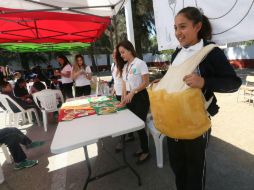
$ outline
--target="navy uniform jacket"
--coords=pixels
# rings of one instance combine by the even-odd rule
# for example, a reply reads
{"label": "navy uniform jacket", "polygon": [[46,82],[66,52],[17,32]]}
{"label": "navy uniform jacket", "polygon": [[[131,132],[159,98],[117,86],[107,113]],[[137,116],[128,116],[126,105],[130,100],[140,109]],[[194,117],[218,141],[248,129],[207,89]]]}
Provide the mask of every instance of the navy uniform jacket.
{"label": "navy uniform jacket", "polygon": [[[228,93],[237,91],[241,85],[242,83],[241,79],[237,76],[233,68],[230,64],[227,58],[224,53],[220,48],[217,47],[213,49],[199,65],[198,68],[199,66],[200,75],[204,78],[205,82],[204,86],[202,90],[203,93],[206,99],[207,100],[208,100],[212,97],[214,98],[213,99],[210,105],[207,110],[210,115],[213,116],[218,113],[219,107],[217,104],[217,100],[214,94],[214,92],[224,93]],[[177,48],[175,52],[173,53],[171,63],[172,63],[176,56],[180,51],[182,49],[178,48]],[[208,42],[204,40],[204,46],[205,46],[212,43],[213,42]]]}

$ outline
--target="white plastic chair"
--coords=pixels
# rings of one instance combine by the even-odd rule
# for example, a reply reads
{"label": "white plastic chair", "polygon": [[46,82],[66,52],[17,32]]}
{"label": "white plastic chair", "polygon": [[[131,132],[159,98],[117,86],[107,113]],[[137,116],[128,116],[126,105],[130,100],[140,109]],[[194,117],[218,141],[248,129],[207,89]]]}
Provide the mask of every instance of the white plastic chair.
{"label": "white plastic chair", "polygon": [[245,85],[241,86],[238,92],[237,101],[238,103],[239,99],[239,98],[242,94],[244,98],[244,101],[246,97],[249,99],[247,99],[250,104],[252,98],[254,95],[254,76],[247,75],[249,76],[246,77],[246,81]]}
{"label": "white plastic chair", "polygon": [[146,123],[150,133],[151,133],[152,137],[153,137],[156,149],[157,166],[157,167],[162,168],[163,168],[163,140],[165,136],[165,135],[158,131],[154,126],[153,120],[152,120],[150,115],[148,115],[147,121]]}
{"label": "white plastic chair", "polygon": [[60,90],[59,90],[46,89],[39,92],[34,93],[33,96],[34,101],[39,108],[41,108],[42,113],[43,117],[43,122],[45,133],[47,130],[47,113],[52,112],[58,111],[59,109],[57,106],[59,102],[58,100],[60,97],[62,104],[64,101],[63,96]]}
{"label": "white plastic chair", "polygon": [[1,163],[0,166],[0,184],[2,184],[3,183],[5,179],[4,178],[3,169],[2,171]]}
{"label": "white plastic chair", "polygon": [[[10,122],[13,118],[14,120],[14,126],[18,127],[19,123],[19,121],[22,117],[22,121],[26,120],[25,117],[25,115],[27,115],[29,123],[32,123],[32,111],[35,115],[36,119],[38,125],[40,125],[38,114],[35,108],[31,108],[27,109],[22,108],[18,103],[7,95],[3,94],[0,94],[0,101],[6,110],[5,111],[9,116],[9,118]],[[10,106],[9,103],[10,101],[13,104],[21,111],[16,113],[14,113]],[[9,102],[8,101],[9,99]],[[5,121],[6,123],[6,120]]]}
{"label": "white plastic chair", "polygon": [[[31,93],[31,89],[34,83],[35,82],[29,82],[26,84],[28,92]],[[40,82],[43,83],[45,87],[46,90],[47,88],[47,86],[45,82],[43,81]]]}
{"label": "white plastic chair", "polygon": [[6,162],[10,164],[13,162],[12,156],[10,154],[6,145],[4,144],[0,144],[0,146],[2,149],[4,155],[6,159]]}

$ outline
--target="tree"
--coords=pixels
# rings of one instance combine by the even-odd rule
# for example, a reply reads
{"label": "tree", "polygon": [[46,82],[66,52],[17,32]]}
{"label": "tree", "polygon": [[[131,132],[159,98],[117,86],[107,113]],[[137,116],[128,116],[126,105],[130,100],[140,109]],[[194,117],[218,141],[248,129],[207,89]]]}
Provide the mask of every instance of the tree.
{"label": "tree", "polygon": [[[154,14],[153,11],[153,7],[152,0],[132,0],[133,25],[134,29],[134,34],[136,49],[136,51],[139,57],[142,58],[142,53],[147,52],[156,52],[158,48],[157,47],[157,43],[156,38],[151,37],[155,34]],[[127,39],[125,16],[125,14],[124,9],[121,9],[115,18],[115,25],[113,25],[113,31],[115,32],[117,31],[114,36],[114,43],[118,38],[118,42]]]}
{"label": "tree", "polygon": [[25,70],[29,70],[29,62],[31,62],[35,65],[39,65],[41,63],[47,63],[49,62],[48,57],[49,56],[45,53],[38,52],[35,52],[31,53],[20,53],[19,56],[20,56],[20,60],[21,64],[24,69]]}
{"label": "tree", "polygon": [[[154,17],[152,0],[132,0],[132,6],[134,30],[136,49],[138,55],[142,58],[142,53],[149,52],[157,52],[158,50],[157,45],[157,41],[155,35],[155,30]],[[116,16],[113,17],[112,24],[105,32],[101,39],[96,42],[96,49],[101,49],[106,48],[112,52],[114,46],[116,48],[117,43],[123,40],[127,39],[126,25],[125,16],[125,10],[121,9]],[[107,48],[107,47],[111,46],[111,48]]]}
{"label": "tree", "polygon": [[155,25],[152,0],[132,0],[133,21],[134,27],[134,32],[136,48],[137,53],[142,59],[142,53],[147,52],[148,52],[149,48],[151,44],[150,38],[151,34],[155,34]]}
{"label": "tree", "polygon": [[17,53],[15,53],[8,51],[4,50],[0,50],[0,66],[5,66],[9,64],[12,60],[18,60]]}
{"label": "tree", "polygon": [[243,45],[247,46],[254,45],[254,40],[250,40],[248,41],[236,42],[228,43],[227,46],[229,47],[233,47]]}

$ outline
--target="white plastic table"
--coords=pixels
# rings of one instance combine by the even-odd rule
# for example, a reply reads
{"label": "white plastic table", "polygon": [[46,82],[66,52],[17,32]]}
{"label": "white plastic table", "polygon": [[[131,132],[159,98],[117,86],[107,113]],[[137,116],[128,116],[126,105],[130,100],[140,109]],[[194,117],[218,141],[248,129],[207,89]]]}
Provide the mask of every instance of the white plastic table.
{"label": "white plastic table", "polygon": [[85,155],[87,162],[88,172],[88,176],[85,183],[84,188],[85,190],[89,182],[124,168],[129,167],[138,179],[138,184],[141,185],[141,181],[140,177],[136,171],[132,168],[126,160],[125,155],[125,144],[124,138],[122,138],[123,148],[123,158],[125,165],[113,170],[97,176],[91,178],[91,166],[87,150],[87,145],[89,145],[98,142],[99,139],[110,136],[115,137],[142,129],[146,126],[143,121],[130,111],[127,109],[113,114],[107,115],[96,115],[79,118],[75,119],[71,121],[60,122],[55,133],[51,146],[51,152],[56,154],[61,153],[82,147],[84,148]]}

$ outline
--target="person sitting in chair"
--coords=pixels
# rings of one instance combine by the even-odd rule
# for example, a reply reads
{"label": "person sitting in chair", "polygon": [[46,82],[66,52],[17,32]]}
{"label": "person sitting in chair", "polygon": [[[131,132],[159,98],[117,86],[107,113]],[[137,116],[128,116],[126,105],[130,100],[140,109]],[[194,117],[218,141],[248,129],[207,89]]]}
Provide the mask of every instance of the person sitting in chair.
{"label": "person sitting in chair", "polygon": [[31,92],[32,94],[43,90],[46,89],[46,86],[42,83],[38,77],[35,77],[34,80],[34,82],[31,88]]}
{"label": "person sitting in chair", "polygon": [[0,144],[4,144],[8,147],[11,154],[15,163],[14,169],[17,170],[25,168],[29,168],[34,166],[38,164],[38,160],[28,160],[26,155],[21,146],[22,144],[27,149],[38,147],[44,144],[44,142],[42,141],[34,141],[34,142],[21,132],[18,128],[6,128],[0,129]]}
{"label": "person sitting in chair", "polygon": [[[19,98],[15,96],[14,97],[13,89],[10,83],[5,81],[3,82],[2,82],[0,87],[1,91],[3,94],[7,95],[19,104],[22,108],[26,110],[26,109],[33,108],[37,109],[38,114],[40,115],[40,112],[38,108],[34,102],[33,99],[29,98],[23,99],[25,98]],[[16,113],[22,111],[20,110],[19,110],[17,106],[16,106],[11,102],[8,101],[9,105],[15,114]],[[5,110],[4,106],[2,105],[0,105],[4,110]]]}
{"label": "person sitting in chair", "polygon": [[15,84],[14,91],[14,95],[17,97],[22,99],[23,100],[31,99],[31,96],[28,91],[26,86],[26,82],[23,78],[19,78]]}
{"label": "person sitting in chair", "polygon": [[51,79],[50,89],[55,89],[63,91],[61,90],[63,90],[61,80],[60,82],[56,76],[52,76]]}

